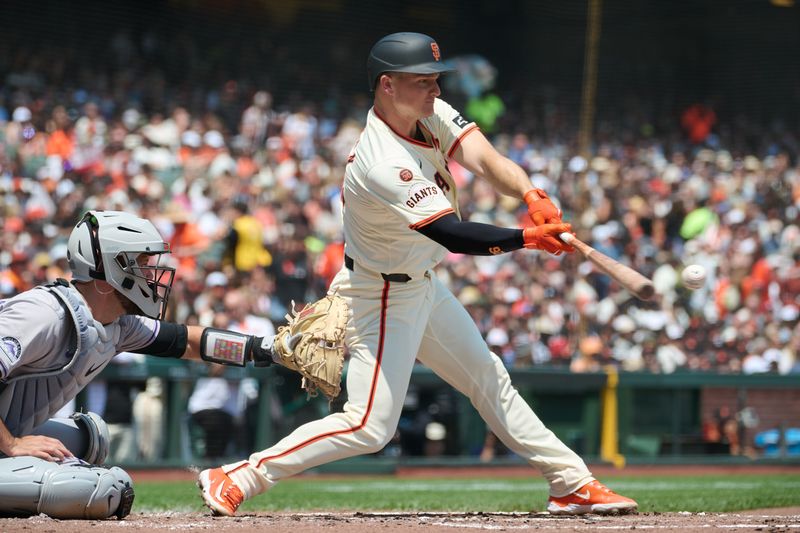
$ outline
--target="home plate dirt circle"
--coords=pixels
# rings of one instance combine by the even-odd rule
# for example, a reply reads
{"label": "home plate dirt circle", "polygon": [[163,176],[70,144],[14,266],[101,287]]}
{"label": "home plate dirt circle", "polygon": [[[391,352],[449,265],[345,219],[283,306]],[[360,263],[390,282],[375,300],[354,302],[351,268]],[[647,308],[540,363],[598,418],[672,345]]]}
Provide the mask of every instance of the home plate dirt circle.
{"label": "home plate dirt circle", "polygon": [[694,532],[727,531],[800,531],[800,508],[785,508],[732,513],[645,513],[633,515],[609,516],[556,517],[545,513],[490,513],[382,512],[256,513],[233,517],[214,517],[200,513],[134,513],[122,521],[110,520],[106,521],[56,520],[43,516],[0,519],[0,532],[32,532],[77,533],[128,531],[206,531],[221,530],[245,533],[256,532],[270,532],[312,533],[338,531],[356,533],[490,531],[533,531],[542,532],[642,530],[665,530]]}

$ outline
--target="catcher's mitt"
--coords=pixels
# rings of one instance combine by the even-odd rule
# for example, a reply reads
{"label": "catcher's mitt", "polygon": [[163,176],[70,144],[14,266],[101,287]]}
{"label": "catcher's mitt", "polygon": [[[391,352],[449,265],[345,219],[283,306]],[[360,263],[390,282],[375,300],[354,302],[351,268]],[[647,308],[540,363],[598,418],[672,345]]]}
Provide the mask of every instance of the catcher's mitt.
{"label": "catcher's mitt", "polygon": [[287,314],[288,325],[282,326],[278,329],[273,349],[280,359],[282,365],[303,375],[302,387],[313,397],[320,391],[331,401],[338,396],[341,389],[341,378],[344,360],[344,338],[348,315],[348,308],[344,299],[334,293],[307,305],[299,313],[295,310],[293,301],[291,314]]}

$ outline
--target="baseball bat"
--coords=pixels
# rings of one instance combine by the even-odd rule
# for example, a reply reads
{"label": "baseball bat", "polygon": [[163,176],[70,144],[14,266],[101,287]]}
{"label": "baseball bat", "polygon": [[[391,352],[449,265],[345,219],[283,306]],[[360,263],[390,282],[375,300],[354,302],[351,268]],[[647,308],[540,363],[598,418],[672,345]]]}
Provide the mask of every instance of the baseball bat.
{"label": "baseball bat", "polygon": [[566,232],[560,234],[560,238],[566,243],[571,245],[598,268],[616,281],[626,289],[638,298],[642,300],[649,300],[654,294],[654,287],[651,281],[640,273],[629,267],[618,262],[583,242],[571,234]]}

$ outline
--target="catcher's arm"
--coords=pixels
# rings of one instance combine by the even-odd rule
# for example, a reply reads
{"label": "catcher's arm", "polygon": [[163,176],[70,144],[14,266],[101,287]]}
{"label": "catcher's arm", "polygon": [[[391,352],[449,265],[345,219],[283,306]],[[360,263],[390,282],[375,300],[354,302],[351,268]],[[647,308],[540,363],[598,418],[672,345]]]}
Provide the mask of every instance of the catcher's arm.
{"label": "catcher's arm", "polygon": [[[274,362],[283,363],[275,346],[276,341],[284,343],[282,350],[291,352],[299,340],[299,335],[289,336],[283,336],[279,341],[278,336],[268,336],[262,337],[243,334],[228,330],[209,327],[205,328],[197,328],[202,330],[199,334],[199,358],[204,361],[233,366],[244,366],[251,360],[257,368],[269,366]],[[197,332],[191,332],[192,325],[188,334],[197,336]]]}
{"label": "catcher's arm", "polygon": [[0,419],[0,451],[8,457],[23,456],[32,456],[49,461],[60,461],[73,455],[62,442],[57,439],[42,435],[29,435],[18,437],[13,436],[9,431],[2,419]]}
{"label": "catcher's arm", "polygon": [[319,300],[305,306],[302,311],[292,311],[287,317],[288,325],[281,326],[276,336],[258,337],[215,328],[204,328],[197,326],[183,326],[188,337],[184,342],[185,349],[179,350],[184,358],[195,359],[227,365],[243,366],[252,360],[256,366],[268,366],[276,362],[303,375],[303,387],[313,396],[319,389],[331,400],[339,394],[344,358],[344,339],[349,309],[343,298],[336,295],[327,295]]}
{"label": "catcher's arm", "polygon": [[[236,366],[244,366],[252,360],[256,366],[268,366],[281,360],[275,356],[273,345],[275,336],[259,337],[222,329],[198,326],[190,326],[164,321],[156,321],[149,344],[133,350],[138,353],[160,357],[176,358],[210,362]],[[293,339],[289,339],[288,343],[289,347]]]}

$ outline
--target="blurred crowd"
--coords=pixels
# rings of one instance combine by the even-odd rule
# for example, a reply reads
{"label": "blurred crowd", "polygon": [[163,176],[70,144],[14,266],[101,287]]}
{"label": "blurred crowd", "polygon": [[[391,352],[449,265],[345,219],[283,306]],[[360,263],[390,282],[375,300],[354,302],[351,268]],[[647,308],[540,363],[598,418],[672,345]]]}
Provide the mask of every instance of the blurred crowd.
{"label": "blurred crowd", "polygon": [[[783,374],[800,371],[797,355],[800,344],[800,171],[797,139],[789,129],[759,125],[691,109],[650,126],[640,107],[601,122],[590,154],[576,148],[575,110],[548,93],[525,100],[512,91],[484,129],[497,148],[528,171],[533,185],[550,192],[581,239],[652,278],[658,295],[650,302],[638,301],[576,254],[557,257],[524,251],[487,258],[450,254],[437,271],[474,317],[489,344],[509,367],[555,365],[586,373],[611,365],[626,371],[671,372],[682,370]],[[65,87],[58,67],[47,52],[18,58],[7,66],[0,92],[0,207],[3,229],[0,256],[0,296],[6,297],[57,277],[69,277],[65,241],[80,215],[88,209],[126,210],[152,220],[172,246],[177,274],[168,318],[182,322],[225,327],[262,335],[281,323],[292,303],[317,299],[343,263],[340,185],[347,156],[362,128],[369,102],[365,94],[338,95],[333,106],[328,94],[292,95],[278,102],[269,91],[235,78],[188,91],[154,72],[138,79],[123,67],[103,74],[84,64],[77,79]],[[511,227],[527,224],[525,207],[519,201],[501,196],[453,162],[450,167],[459,185],[463,218]],[[143,58],[124,34],[117,34],[108,47],[123,65],[141,65]],[[680,272],[688,264],[702,264],[709,273],[705,286],[692,292],[681,285]],[[467,103],[463,95],[443,95],[457,105]],[[740,127],[760,132],[756,140],[741,134]],[[472,106],[480,122],[480,105]]]}
{"label": "blurred crowd", "polygon": [[[600,144],[593,155],[585,158],[559,143],[533,144],[524,133],[495,138],[495,143],[531,173],[532,182],[557,198],[580,238],[612,258],[632,266],[654,280],[657,295],[651,302],[638,301],[576,254],[558,258],[518,254],[465,261],[459,257],[448,257],[445,275],[482,325],[488,342],[510,365],[551,364],[568,366],[575,371],[595,371],[607,363],[628,371],[672,372],[679,369],[753,373],[786,373],[800,371],[797,359],[800,337],[798,325],[800,286],[800,229],[797,224],[800,201],[800,179],[794,157],[785,151],[759,156],[700,146],[684,151],[671,151],[656,139],[628,143],[621,141]],[[525,222],[517,204],[494,194],[483,183],[474,183],[463,197],[469,218],[478,221],[501,221],[506,225]],[[679,273],[689,264],[702,264],[710,274],[703,288],[692,291],[682,286]]]}

